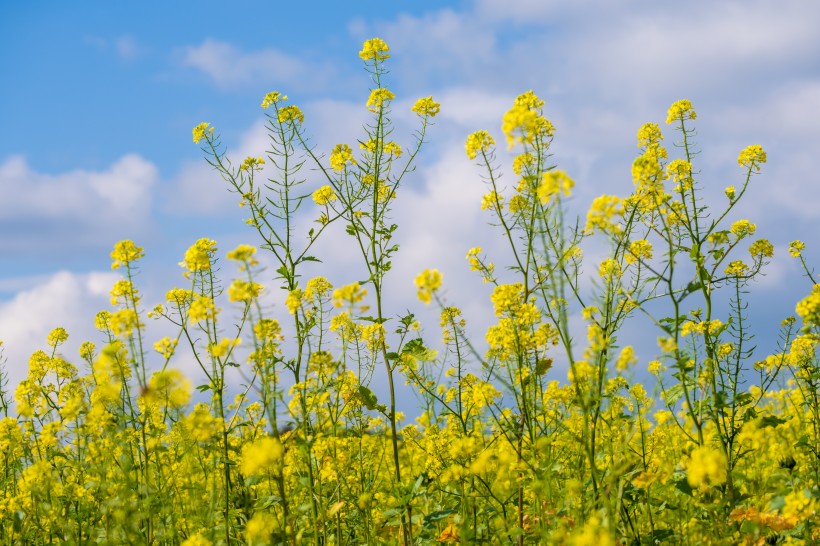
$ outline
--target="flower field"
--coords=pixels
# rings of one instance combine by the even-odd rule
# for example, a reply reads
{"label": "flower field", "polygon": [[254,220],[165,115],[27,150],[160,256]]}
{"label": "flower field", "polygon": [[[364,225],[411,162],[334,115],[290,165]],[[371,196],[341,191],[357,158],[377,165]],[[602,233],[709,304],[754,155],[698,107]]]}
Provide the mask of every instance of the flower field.
{"label": "flower field", "polygon": [[[257,243],[225,252],[211,239],[198,239],[182,257],[183,285],[169,289],[163,303],[143,301],[136,277],[145,250],[128,239],[117,244],[110,257],[121,278],[111,289],[111,310],[89,313],[100,339],[83,343],[78,356],[60,352],[70,333],[57,327],[28,361],[28,376],[15,388],[0,388],[0,544],[300,545],[485,544],[653,545],[658,544],[820,544],[820,291],[798,240],[787,249],[805,271],[805,297],[783,321],[774,347],[758,347],[747,314],[748,294],[775,254],[772,242],[755,237],[756,225],[739,214],[744,194],[752,192],[768,158],[759,144],[739,150],[737,179],[717,202],[708,202],[698,177],[695,107],[686,99],[670,105],[666,128],[650,122],[638,128],[632,188],[594,199],[585,217],[571,217],[567,205],[576,183],[550,160],[555,127],[544,115],[544,102],[532,90],[515,97],[497,135],[483,129],[466,136],[466,155],[476,163],[476,182],[487,186],[480,206],[508,249],[502,262],[477,246],[466,251],[466,263],[490,286],[492,322],[484,339],[470,339],[463,310],[443,296],[446,281],[436,269],[419,270],[415,288],[392,285],[387,274],[399,249],[390,212],[401,206],[400,186],[410,178],[441,106],[429,96],[415,102],[416,132],[399,143],[390,116],[395,95],[386,85],[389,45],[374,37],[358,53],[372,78],[364,132],[326,152],[311,147],[303,112],[280,92],[267,93],[262,102],[270,143],[266,155],[233,162],[211,123],[197,124],[192,137],[245,210]],[[302,276],[322,258],[311,253],[325,232],[346,231],[351,251],[361,258],[362,281],[337,287],[329,276]],[[409,289],[440,312],[440,323],[421,325],[413,315],[388,308],[386,294]],[[654,326],[655,357],[644,362],[623,327],[638,315]],[[185,347],[207,381],[196,389],[174,363]],[[424,400],[412,419],[397,412],[397,399],[411,391]],[[149,320],[171,324],[177,335],[154,341],[145,332]],[[287,310],[288,325],[272,318],[265,294],[282,294],[277,307]],[[239,268],[239,278],[222,279],[215,262],[224,257]],[[585,257],[587,240],[609,246],[603,260]],[[511,165],[502,165],[495,140],[516,153]],[[308,232],[298,231],[297,214],[316,218]],[[276,267],[261,268],[262,253]],[[237,367],[243,383],[229,383]]]}

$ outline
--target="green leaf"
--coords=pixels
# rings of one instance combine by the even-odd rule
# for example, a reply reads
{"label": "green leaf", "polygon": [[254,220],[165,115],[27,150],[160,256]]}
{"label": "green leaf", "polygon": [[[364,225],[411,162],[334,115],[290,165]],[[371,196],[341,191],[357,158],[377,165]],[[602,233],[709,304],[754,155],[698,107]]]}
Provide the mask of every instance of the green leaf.
{"label": "green leaf", "polygon": [[374,392],[364,385],[360,385],[358,389],[358,395],[363,404],[367,409],[372,411],[377,409],[378,405],[378,400]]}

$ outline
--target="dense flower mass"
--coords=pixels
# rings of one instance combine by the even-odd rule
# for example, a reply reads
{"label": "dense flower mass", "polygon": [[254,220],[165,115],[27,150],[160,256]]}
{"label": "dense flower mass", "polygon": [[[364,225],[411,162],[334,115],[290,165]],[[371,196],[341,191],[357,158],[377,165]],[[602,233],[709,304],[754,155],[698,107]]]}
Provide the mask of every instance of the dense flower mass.
{"label": "dense flower mass", "polygon": [[[216,241],[202,237],[183,253],[183,287],[170,287],[161,303],[143,304],[156,289],[140,290],[141,248],[131,241],[118,242],[110,256],[121,277],[112,283],[105,309],[93,315],[95,341],[78,340],[53,324],[29,358],[25,377],[10,391],[6,366],[21,366],[0,356],[0,544],[326,545],[527,544],[593,546],[660,544],[816,544],[820,539],[820,288],[802,241],[792,241],[788,249],[806,275],[806,289],[792,316],[776,319],[777,335],[756,335],[747,294],[775,255],[771,241],[753,238],[758,226],[737,213],[767,155],[758,145],[745,149],[738,160],[745,169],[714,205],[703,191],[692,103],[678,100],[667,113],[676,146],[666,151],[659,125],[647,122],[637,131],[639,155],[623,173],[627,186],[593,199],[585,217],[573,214],[575,181],[552,161],[553,126],[543,115],[544,102],[532,90],[518,96],[502,120],[502,132],[517,154],[495,154],[493,136],[478,130],[465,140],[467,156],[478,163],[484,188],[458,194],[487,213],[499,240],[471,244],[465,259],[483,284],[464,283],[466,302],[444,291],[441,271],[426,268],[409,284],[397,237],[396,190],[410,175],[440,105],[427,96],[415,103],[415,144],[406,142],[383,111],[394,97],[382,84],[389,47],[375,37],[359,53],[376,85],[366,104],[375,113],[355,141],[364,150],[357,161],[350,146],[338,143],[327,157],[310,146],[302,112],[276,91],[262,101],[271,141],[265,156],[232,163],[206,123],[194,128],[194,139],[247,209],[260,246],[238,245],[219,264]],[[345,262],[318,274],[328,251]],[[303,215],[312,198],[319,208],[317,221]],[[430,326],[424,304],[438,307]]]}

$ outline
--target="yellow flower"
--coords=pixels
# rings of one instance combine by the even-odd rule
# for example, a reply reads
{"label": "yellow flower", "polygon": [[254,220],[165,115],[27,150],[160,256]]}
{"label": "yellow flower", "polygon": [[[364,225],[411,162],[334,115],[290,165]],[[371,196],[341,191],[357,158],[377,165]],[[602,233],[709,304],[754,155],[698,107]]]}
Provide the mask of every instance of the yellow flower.
{"label": "yellow flower", "polygon": [[701,446],[692,451],[686,464],[687,476],[687,480],[690,486],[694,488],[706,489],[710,486],[720,485],[726,481],[726,459],[722,452],[707,446]]}
{"label": "yellow flower", "polygon": [[756,225],[752,223],[747,220],[743,219],[735,222],[731,225],[730,230],[739,240],[747,236],[753,235],[756,230]]}
{"label": "yellow flower", "polygon": [[726,187],[724,192],[727,198],[731,201],[733,201],[735,197],[736,193],[736,191],[735,187],[730,185]]}
{"label": "yellow flower", "polygon": [[386,106],[386,104],[393,100],[395,96],[392,92],[385,88],[374,88],[371,92],[366,104],[367,108],[370,112],[376,113]]}
{"label": "yellow flower", "polygon": [[614,217],[623,215],[624,210],[623,206],[623,202],[619,197],[612,195],[601,195],[594,200],[587,214],[586,231],[591,231],[598,230],[605,233],[618,233],[621,227],[613,221]]}
{"label": "yellow flower", "polygon": [[751,145],[742,150],[738,158],[738,164],[751,170],[760,172],[760,165],[766,163],[767,159],[766,153],[760,145]]}
{"label": "yellow flower", "polygon": [[618,372],[624,372],[630,366],[637,363],[637,358],[635,355],[633,346],[625,346],[621,351],[616,361],[615,367]]}
{"label": "yellow flower", "polygon": [[265,109],[274,104],[285,101],[289,98],[285,95],[281,95],[279,92],[275,91],[266,94],[261,104],[261,108]]}
{"label": "yellow flower", "polygon": [[277,320],[273,319],[263,318],[254,326],[254,334],[261,340],[266,340],[279,341],[283,340],[282,330]]}
{"label": "yellow flower", "polygon": [[766,239],[759,239],[752,244],[749,248],[749,251],[753,258],[761,257],[765,257],[769,258],[773,256],[774,248],[771,242]]}
{"label": "yellow flower", "polygon": [[747,273],[749,268],[743,261],[739,260],[734,261],[730,262],[724,271],[726,275],[733,276],[743,276]]}
{"label": "yellow flower", "polygon": [[211,260],[213,255],[217,249],[215,241],[207,238],[201,238],[194,243],[186,252],[183,261],[178,264],[188,269],[186,277],[192,272],[208,271],[211,267]]}
{"label": "yellow flower", "polygon": [[620,264],[614,258],[607,258],[599,264],[599,276],[603,279],[609,281],[620,278],[622,272]]}
{"label": "yellow flower", "polygon": [[213,320],[218,312],[213,301],[210,297],[202,295],[197,295],[195,300],[193,300],[190,306],[188,316],[191,323],[197,323],[203,320]]}
{"label": "yellow flower", "polygon": [[506,284],[497,286],[493,291],[491,298],[496,316],[503,317],[505,313],[512,313],[522,305],[524,296],[523,292],[524,288],[520,282],[515,284]]}
{"label": "yellow flower", "polygon": [[486,209],[496,210],[497,207],[500,207],[503,202],[503,198],[496,191],[492,191],[482,197],[481,210],[488,210]]}
{"label": "yellow flower", "polygon": [[440,111],[440,104],[432,100],[432,96],[421,98],[420,97],[411,109],[415,113],[421,117],[435,117]]}
{"label": "yellow flower", "polygon": [[299,107],[291,105],[281,108],[278,113],[278,119],[279,123],[291,122],[296,123],[304,123],[304,116]]}
{"label": "yellow flower", "polygon": [[646,123],[640,127],[637,136],[639,147],[648,147],[658,145],[662,139],[664,138],[657,123]]}
{"label": "yellow flower", "polygon": [[383,324],[376,323],[365,326],[362,330],[362,338],[367,344],[368,349],[374,352],[379,351],[386,347],[385,342],[385,330]]}
{"label": "yellow flower", "polygon": [[204,138],[208,139],[209,135],[212,135],[214,131],[214,127],[211,127],[208,122],[203,122],[193,128],[192,132],[193,138],[193,142],[197,144]]}
{"label": "yellow flower", "polygon": [[173,369],[168,369],[156,372],[151,376],[146,389],[143,394],[144,398],[151,402],[166,402],[170,408],[179,408],[186,405],[190,399],[191,393],[191,386],[190,382],[179,370]]}
{"label": "yellow flower", "polygon": [[338,308],[348,305],[351,306],[363,300],[367,293],[367,290],[361,287],[358,282],[335,289],[332,295],[333,301],[333,305]]}
{"label": "yellow flower", "polygon": [[566,172],[558,170],[545,172],[537,189],[537,195],[542,204],[547,204],[552,197],[560,193],[567,197],[571,195],[571,190],[574,186],[574,181],[568,176]]}
{"label": "yellow flower", "polygon": [[263,474],[275,469],[283,460],[284,452],[284,447],[278,439],[268,436],[264,436],[253,442],[246,443],[242,448],[240,468],[243,475],[248,476]]}
{"label": "yellow flower", "polygon": [[212,546],[212,542],[201,534],[197,532],[197,534],[191,536],[181,543],[181,546]]}
{"label": "yellow flower", "polygon": [[806,325],[815,325],[820,324],[820,284],[815,284],[812,289],[811,294],[796,304],[796,312],[803,320]]}
{"label": "yellow flower", "polygon": [[211,355],[216,358],[221,358],[227,355],[232,349],[240,344],[240,339],[238,338],[234,339],[222,338],[219,343],[213,345],[209,345],[208,350]]}
{"label": "yellow flower", "polygon": [[132,309],[122,309],[110,315],[109,324],[112,332],[117,336],[127,336],[132,334],[133,330],[138,328],[142,325],[136,312]]}
{"label": "yellow flower", "polygon": [[399,158],[402,154],[402,148],[396,143],[391,141],[384,144],[383,152],[388,155],[392,155]]}
{"label": "yellow flower", "polygon": [[135,245],[133,241],[129,240],[124,240],[115,244],[114,248],[110,256],[113,260],[111,268],[115,270],[124,265],[127,266],[132,262],[144,257],[144,253],[142,248]]}
{"label": "yellow flower", "polygon": [[240,167],[240,170],[244,171],[247,170],[261,170],[265,162],[262,157],[258,157],[254,158],[249,156],[243,162]]}
{"label": "yellow flower", "polygon": [[415,278],[415,283],[418,288],[418,296],[419,300],[426,304],[430,303],[432,299],[432,294],[442,286],[442,274],[436,269],[426,269]]}
{"label": "yellow flower", "polygon": [[624,257],[627,264],[631,264],[639,260],[648,260],[652,258],[652,253],[653,249],[651,243],[644,239],[631,242],[628,248],[628,251]]}
{"label": "yellow flower", "polygon": [[330,155],[330,164],[332,169],[339,172],[343,171],[346,165],[353,165],[357,164],[353,156],[351,148],[346,144],[337,144],[333,149]]}
{"label": "yellow flower", "polygon": [[167,361],[173,355],[176,347],[178,343],[178,339],[173,339],[173,340],[168,337],[165,337],[154,343],[154,349],[164,357]]}
{"label": "yellow flower", "polygon": [[253,266],[258,265],[258,261],[253,257],[258,249],[250,245],[240,244],[234,249],[228,252],[226,256],[228,259],[244,263],[244,265],[239,269],[244,272],[248,266]]}
{"label": "yellow flower", "polygon": [[325,185],[316,190],[313,194],[313,199],[316,204],[322,206],[326,205],[332,201],[337,199],[337,196],[331,186]]}
{"label": "yellow flower", "polygon": [[670,124],[676,121],[683,121],[686,119],[694,120],[697,116],[695,111],[692,106],[691,102],[688,100],[679,100],[671,105],[668,111],[668,115],[666,123]]}
{"label": "yellow flower", "polygon": [[465,145],[468,158],[474,160],[479,152],[486,153],[495,143],[491,135],[486,130],[480,130],[469,135]]}
{"label": "yellow flower", "polygon": [[47,341],[48,346],[53,347],[64,343],[69,337],[67,331],[63,327],[59,327],[54,329],[50,332],[48,336]]}
{"label": "yellow flower", "polygon": [[373,38],[364,42],[362,50],[359,53],[360,58],[365,61],[372,60],[380,61],[388,59],[391,56],[386,52],[390,51],[388,46],[381,38]]}
{"label": "yellow flower", "polygon": [[502,121],[502,130],[505,134],[510,148],[517,142],[526,144],[531,143],[538,139],[545,139],[551,137],[554,133],[554,127],[550,121],[540,114],[540,110],[544,103],[531,90],[516,98],[515,102],[512,108],[504,114]]}
{"label": "yellow flower", "polygon": [[791,241],[789,248],[789,252],[792,257],[800,257],[803,249],[805,249],[805,243],[799,240]]}

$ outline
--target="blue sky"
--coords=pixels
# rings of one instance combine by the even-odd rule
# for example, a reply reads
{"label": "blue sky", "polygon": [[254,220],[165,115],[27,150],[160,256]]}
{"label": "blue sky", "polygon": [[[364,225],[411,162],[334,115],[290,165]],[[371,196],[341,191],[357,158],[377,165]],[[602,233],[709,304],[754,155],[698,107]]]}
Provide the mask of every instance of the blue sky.
{"label": "blue sky", "polygon": [[[664,122],[668,105],[681,98],[691,99],[698,112],[699,170],[706,193],[719,198],[725,185],[741,183],[736,153],[748,144],[762,144],[770,156],[761,176],[756,177],[743,212],[778,249],[766,278],[756,284],[752,317],[761,319],[762,339],[809,289],[785,251],[790,240],[807,239],[810,259],[820,258],[812,244],[820,226],[817,157],[820,146],[820,4],[796,1],[698,0],[686,3],[628,0],[499,0],[287,3],[198,1],[194,2],[3,3],[0,12],[0,332],[13,382],[23,376],[28,354],[41,347],[48,330],[62,324],[72,334],[65,353],[71,357],[81,341],[97,338],[91,325],[94,312],[108,307],[108,291],[114,279],[108,255],[114,242],[128,237],[147,249],[140,278],[147,308],[162,300],[166,290],[182,282],[177,263],[188,246],[199,237],[215,238],[224,252],[241,242],[256,242],[235,202],[191,140],[191,127],[204,120],[216,125],[233,158],[262,154],[265,144],[260,100],[268,90],[281,90],[304,109],[308,129],[319,149],[328,150],[337,142],[355,142],[364,118],[369,81],[357,55],[364,39],[380,35],[392,48],[389,85],[396,93],[397,127],[409,136],[412,115],[398,113],[420,96],[433,95],[443,106],[414,178],[401,194],[396,214],[403,249],[393,274],[396,313],[416,306],[411,278],[428,266],[444,271],[448,298],[474,317],[475,335],[483,339],[488,289],[470,274],[463,255],[470,246],[500,249],[479,209],[484,186],[462,150],[466,134],[485,127],[499,137],[500,118],[517,94],[533,88],[546,102],[546,113],[556,125],[555,162],[577,181],[573,207],[581,213],[599,193],[627,194],[631,189],[630,165],[636,154],[635,132],[646,121]],[[334,284],[359,278],[341,235],[332,235],[323,246]],[[429,313],[428,336],[438,338],[436,315]]]}

